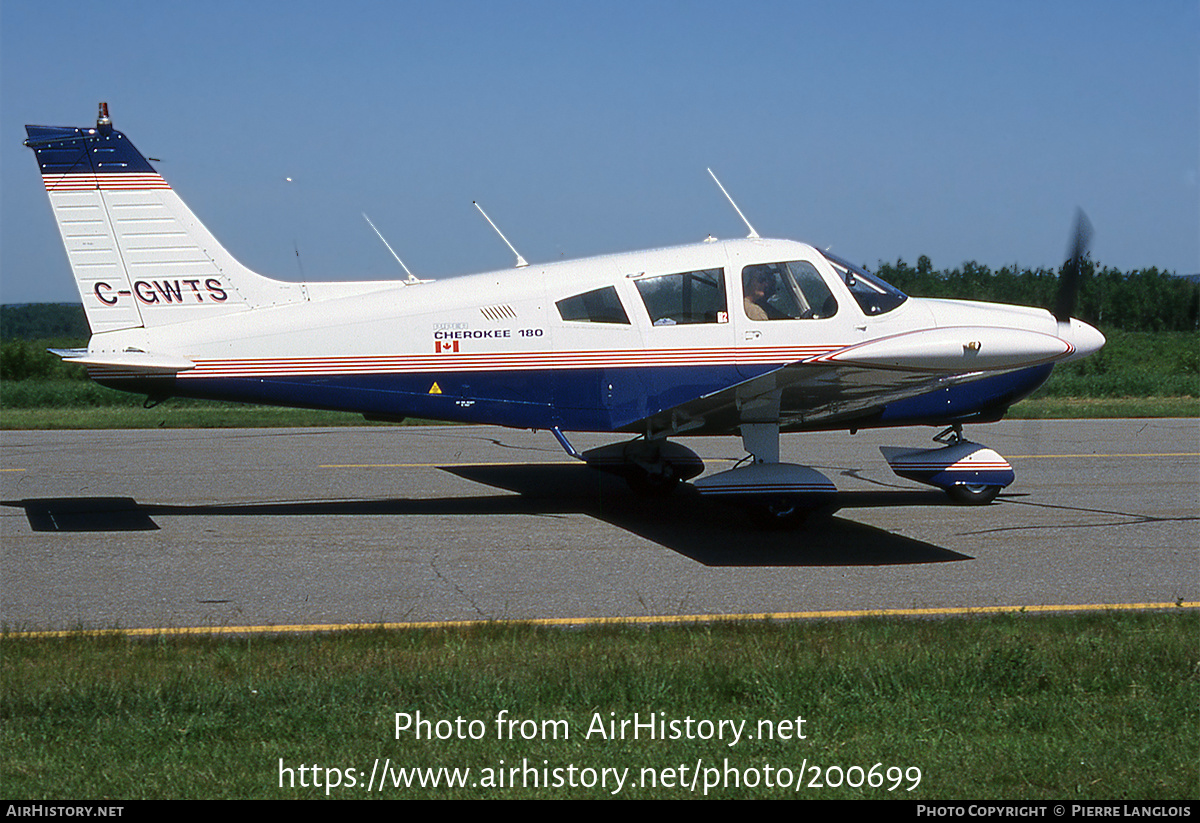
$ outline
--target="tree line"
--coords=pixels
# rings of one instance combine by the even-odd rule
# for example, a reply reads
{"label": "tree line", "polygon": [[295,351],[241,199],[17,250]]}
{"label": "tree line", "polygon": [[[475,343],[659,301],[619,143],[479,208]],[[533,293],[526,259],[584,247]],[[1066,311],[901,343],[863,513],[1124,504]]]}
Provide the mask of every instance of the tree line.
{"label": "tree line", "polygon": [[0,305],[0,339],[7,341],[16,339],[25,340],[38,340],[47,339],[72,340],[85,343],[90,334],[82,305],[73,303],[29,303],[27,304]]}
{"label": "tree line", "polygon": [[[1084,260],[1075,317],[1102,328],[1134,332],[1193,331],[1200,328],[1200,278],[1181,277],[1153,268],[1124,272]],[[906,293],[915,296],[979,300],[1050,308],[1054,304],[1060,270],[1005,267],[994,272],[985,265],[971,261],[951,270],[934,270],[927,256],[922,255],[914,268],[900,259],[895,263],[880,263],[876,270],[878,275]]]}

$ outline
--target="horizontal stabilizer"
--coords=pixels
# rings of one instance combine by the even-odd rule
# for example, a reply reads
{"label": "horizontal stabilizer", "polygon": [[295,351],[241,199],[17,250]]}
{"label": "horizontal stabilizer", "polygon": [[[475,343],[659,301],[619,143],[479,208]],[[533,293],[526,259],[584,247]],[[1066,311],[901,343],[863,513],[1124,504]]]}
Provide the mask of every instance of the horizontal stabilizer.
{"label": "horizontal stabilizer", "polygon": [[63,358],[64,362],[81,365],[89,369],[119,370],[143,374],[171,374],[195,368],[195,362],[182,358],[159,355],[138,351],[112,352],[99,352],[91,353],[85,349],[50,349],[49,351]]}

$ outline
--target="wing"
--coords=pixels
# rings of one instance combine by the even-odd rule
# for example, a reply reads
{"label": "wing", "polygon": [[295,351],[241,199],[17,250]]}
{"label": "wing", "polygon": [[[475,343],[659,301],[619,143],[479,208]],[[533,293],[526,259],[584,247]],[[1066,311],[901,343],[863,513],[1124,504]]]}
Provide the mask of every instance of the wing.
{"label": "wing", "polygon": [[1014,403],[1031,393],[1048,378],[1051,368],[1048,364],[1016,369],[963,372],[934,372],[909,369],[804,361],[778,367],[757,376],[714,389],[623,424],[620,430],[671,435],[687,433],[704,434],[733,433],[742,423],[778,421],[782,431],[795,431],[925,424],[939,425],[957,421],[998,419]]}

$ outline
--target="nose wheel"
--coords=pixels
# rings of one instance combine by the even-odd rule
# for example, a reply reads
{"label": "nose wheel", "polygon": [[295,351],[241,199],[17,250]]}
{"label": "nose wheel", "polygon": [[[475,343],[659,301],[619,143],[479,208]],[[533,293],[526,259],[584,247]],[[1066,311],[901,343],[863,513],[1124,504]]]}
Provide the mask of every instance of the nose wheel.
{"label": "nose wheel", "polygon": [[985,505],[991,503],[998,495],[1002,487],[998,485],[972,484],[958,484],[945,489],[947,495],[955,503],[959,505]]}
{"label": "nose wheel", "polygon": [[961,425],[955,424],[933,439],[946,445],[940,448],[911,450],[893,447],[881,447],[881,451],[896,475],[943,489],[953,502],[959,505],[986,505],[995,500],[1001,490],[1011,484],[1014,478],[1012,467],[1004,458],[992,450],[962,438]]}

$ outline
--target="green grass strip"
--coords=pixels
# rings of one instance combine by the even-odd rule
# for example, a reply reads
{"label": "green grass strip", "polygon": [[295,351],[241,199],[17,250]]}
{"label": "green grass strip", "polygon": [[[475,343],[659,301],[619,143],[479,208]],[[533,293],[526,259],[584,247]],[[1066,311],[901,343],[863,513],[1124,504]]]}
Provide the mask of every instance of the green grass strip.
{"label": "green grass strip", "polygon": [[1071,397],[1041,396],[1025,400],[1012,407],[1005,416],[1011,419],[1142,418],[1185,418],[1200,417],[1200,398],[1192,397]]}
{"label": "green grass strip", "polygon": [[[190,401],[185,404],[170,401],[151,409],[134,406],[7,408],[0,412],[0,430],[71,429],[317,427],[380,425],[396,425],[392,423],[368,422],[359,414]],[[1012,408],[1006,416],[1015,419],[1181,417],[1200,417],[1200,398],[1184,397],[1087,398],[1042,397],[1023,401]],[[413,419],[405,424],[428,425],[436,421]]]}
{"label": "green grass strip", "polygon": [[[1076,615],[1008,614],[954,618],[728,622],[653,627],[610,625],[570,630],[517,623],[290,635],[15,638],[0,639],[0,792],[7,798],[403,798],[730,797],[1079,800],[1196,800],[1200,783],[1200,678],[1197,674],[1198,610],[1174,608],[1156,612],[1114,611]],[[418,711],[428,733],[416,737]],[[649,734],[651,719],[667,734]]]}

